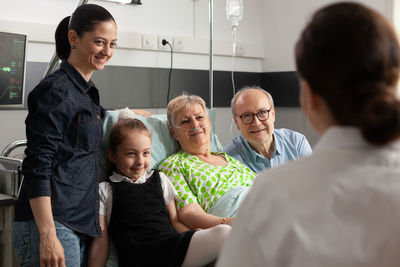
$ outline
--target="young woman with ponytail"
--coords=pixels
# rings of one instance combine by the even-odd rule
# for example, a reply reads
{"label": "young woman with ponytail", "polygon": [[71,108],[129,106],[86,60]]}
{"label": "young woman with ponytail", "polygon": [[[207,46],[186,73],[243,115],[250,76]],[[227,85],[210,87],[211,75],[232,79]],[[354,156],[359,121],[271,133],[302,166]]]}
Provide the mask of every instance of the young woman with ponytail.
{"label": "young woman with ponytail", "polygon": [[15,254],[21,266],[61,267],[68,266],[84,266],[86,246],[89,236],[96,237],[102,236],[99,221],[99,200],[97,180],[99,176],[98,159],[101,143],[104,110],[99,101],[99,91],[91,80],[94,70],[102,70],[113,54],[117,36],[117,27],[114,19],[108,11],[100,6],[92,4],[80,5],[72,14],[61,21],[57,28],[55,36],[57,54],[62,61],[59,69],[41,81],[28,96],[28,114],[26,121],[27,146],[22,167],[24,181],[18,201],[15,208],[15,219],[13,227],[13,240]]}

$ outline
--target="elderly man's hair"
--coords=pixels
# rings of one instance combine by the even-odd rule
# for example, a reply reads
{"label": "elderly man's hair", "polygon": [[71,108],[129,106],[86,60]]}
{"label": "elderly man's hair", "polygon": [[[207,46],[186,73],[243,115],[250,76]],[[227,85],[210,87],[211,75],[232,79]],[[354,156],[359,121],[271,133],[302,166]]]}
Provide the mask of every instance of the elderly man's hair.
{"label": "elderly man's hair", "polygon": [[206,114],[203,115],[208,116],[205,102],[200,96],[194,95],[190,95],[183,91],[182,95],[179,96],[173,99],[168,103],[167,110],[167,117],[168,123],[170,127],[174,126],[175,122],[175,112],[185,107],[188,108],[194,103],[200,104],[199,105],[204,109],[205,113]]}
{"label": "elderly man's hair", "polygon": [[232,113],[233,115],[237,115],[235,110],[236,102],[240,95],[249,90],[257,90],[265,94],[269,100],[270,104],[273,109],[274,105],[274,104],[272,96],[265,90],[258,86],[245,86],[238,91],[232,99],[231,102],[231,107]]}

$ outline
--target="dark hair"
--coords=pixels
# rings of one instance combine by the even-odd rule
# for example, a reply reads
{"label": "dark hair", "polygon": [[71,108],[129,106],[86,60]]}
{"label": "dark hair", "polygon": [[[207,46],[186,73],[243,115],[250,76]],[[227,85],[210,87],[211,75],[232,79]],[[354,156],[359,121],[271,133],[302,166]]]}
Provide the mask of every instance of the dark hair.
{"label": "dark hair", "polygon": [[78,7],[76,9],[71,16],[65,17],[59,24],[55,32],[56,52],[60,59],[68,59],[70,52],[71,48],[70,44],[68,40],[68,31],[72,29],[79,35],[77,36],[82,36],[84,33],[94,31],[95,27],[101,22],[110,21],[110,20],[115,21],[112,15],[104,8],[98,5],[92,4],[86,4]]}
{"label": "dark hair", "polygon": [[324,99],[338,124],[357,127],[361,129],[364,138],[370,143],[377,145],[386,144],[400,136],[400,103],[396,96],[396,89],[400,68],[400,48],[395,32],[389,22],[380,14],[360,4],[347,2],[330,5],[317,11],[301,34],[295,50],[297,70],[300,76],[308,82],[312,91]]}
{"label": "dark hair", "polygon": [[133,118],[126,119],[124,118],[120,118],[111,128],[110,132],[109,143],[109,149],[114,152],[117,150],[118,145],[120,145],[126,136],[125,130],[136,130],[141,133],[151,138],[151,134],[150,132],[143,122],[137,119]]}

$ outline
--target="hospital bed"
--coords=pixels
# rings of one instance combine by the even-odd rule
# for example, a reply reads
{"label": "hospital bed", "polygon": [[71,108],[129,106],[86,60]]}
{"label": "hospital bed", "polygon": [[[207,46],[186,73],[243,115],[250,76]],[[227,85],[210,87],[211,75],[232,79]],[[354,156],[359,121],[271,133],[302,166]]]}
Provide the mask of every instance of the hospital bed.
{"label": "hospital bed", "polygon": [[[18,196],[23,181],[23,177],[21,169],[22,163],[22,159],[8,157],[18,148],[26,146],[26,140],[18,140],[9,144],[3,151],[0,157],[0,258],[0,266],[5,266],[16,267],[18,266],[12,253],[12,240],[11,236],[12,230],[12,221],[14,217],[14,205]],[[160,162],[167,157],[175,153],[180,148],[174,139],[169,133],[166,114],[159,114],[147,117],[139,115],[134,116],[143,122],[149,129],[152,133],[152,141],[151,168],[157,168]],[[119,110],[107,110],[103,125],[104,133],[100,157],[100,181],[105,180],[107,171],[107,165],[106,150],[108,146],[109,131],[111,127],[118,119]],[[221,151],[222,147],[215,133],[215,109],[209,109],[209,114],[211,122],[211,149],[214,151]],[[115,256],[109,259],[107,266],[117,266]]]}
{"label": "hospital bed", "polygon": [[17,141],[10,143],[3,151],[0,156],[0,266],[15,267],[19,266],[17,263],[13,254],[12,245],[12,223],[14,216],[14,205],[19,194],[20,187],[23,181],[23,177],[21,169],[22,163],[22,159],[10,157],[13,151],[20,147],[26,146],[26,140],[17,140]]}

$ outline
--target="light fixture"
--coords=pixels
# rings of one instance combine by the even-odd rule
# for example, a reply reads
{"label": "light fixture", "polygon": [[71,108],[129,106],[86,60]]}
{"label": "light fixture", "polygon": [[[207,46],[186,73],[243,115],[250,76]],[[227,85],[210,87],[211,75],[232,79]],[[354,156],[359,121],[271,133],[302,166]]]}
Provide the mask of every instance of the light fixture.
{"label": "light fixture", "polygon": [[[58,56],[56,52],[54,52],[52,57],[43,75],[43,78],[47,77],[47,76],[53,72],[61,61]],[[105,1],[118,2],[123,4],[138,5],[142,5],[141,0],[102,0]],[[88,0],[78,0],[77,6],[84,5],[82,4],[87,4]]]}
{"label": "light fixture", "polygon": [[141,0],[104,0],[102,1],[116,2],[124,4],[139,5],[143,4],[141,2]]}

